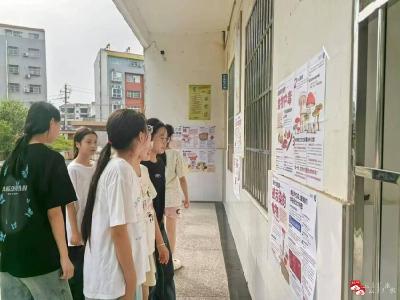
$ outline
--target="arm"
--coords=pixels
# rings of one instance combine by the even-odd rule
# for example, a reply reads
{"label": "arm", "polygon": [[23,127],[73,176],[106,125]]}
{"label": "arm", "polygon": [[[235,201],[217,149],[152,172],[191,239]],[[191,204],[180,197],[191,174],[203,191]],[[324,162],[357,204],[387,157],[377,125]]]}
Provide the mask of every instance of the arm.
{"label": "arm", "polygon": [[184,177],[179,178],[181,188],[184,194],[184,206],[185,208],[189,208],[190,205],[188,191],[188,187],[186,177],[182,176]]}
{"label": "arm", "polygon": [[125,295],[123,299],[133,299],[135,294],[136,284],[136,275],[132,252],[129,235],[128,234],[127,225],[119,225],[117,226],[111,227],[111,234],[114,244],[117,258],[123,273],[125,281],[126,286],[125,291]]}
{"label": "arm", "polygon": [[68,204],[67,203],[67,208],[69,221],[71,228],[71,241],[70,239],[71,244],[76,246],[82,244],[82,238],[80,232],[78,228],[76,213],[75,204],[76,203],[72,202]]}
{"label": "arm", "polygon": [[158,222],[157,218],[155,216],[155,231],[156,241],[156,245],[159,255],[159,259],[161,264],[167,264],[169,260],[169,252],[163,239],[163,238]]}
{"label": "arm", "polygon": [[67,245],[66,243],[65,236],[64,221],[62,212],[61,207],[56,207],[48,210],[47,212],[53,235],[57,245],[60,256],[60,261],[62,270],[62,274],[61,279],[69,279],[73,277],[74,271],[74,267],[71,262],[68,255]]}

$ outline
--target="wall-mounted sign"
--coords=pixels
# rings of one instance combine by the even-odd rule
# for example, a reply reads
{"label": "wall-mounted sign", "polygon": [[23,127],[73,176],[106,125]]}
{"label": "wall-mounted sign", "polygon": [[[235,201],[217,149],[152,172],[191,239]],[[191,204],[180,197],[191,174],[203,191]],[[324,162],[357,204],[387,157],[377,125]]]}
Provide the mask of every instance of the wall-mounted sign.
{"label": "wall-mounted sign", "polygon": [[211,120],[211,85],[189,85],[189,120]]}
{"label": "wall-mounted sign", "polygon": [[222,74],[222,90],[228,90],[228,74]]}

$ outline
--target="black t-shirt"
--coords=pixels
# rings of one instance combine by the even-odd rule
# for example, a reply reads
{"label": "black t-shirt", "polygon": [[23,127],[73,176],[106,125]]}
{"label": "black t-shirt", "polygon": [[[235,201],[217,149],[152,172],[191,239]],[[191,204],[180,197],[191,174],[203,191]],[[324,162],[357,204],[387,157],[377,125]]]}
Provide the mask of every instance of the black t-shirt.
{"label": "black t-shirt", "polygon": [[[57,207],[63,207],[67,204],[77,200],[75,192],[71,181],[69,177],[64,158],[58,153],[41,144],[31,144],[27,146],[27,154],[26,159],[29,169],[28,184],[31,191],[31,197],[30,201],[33,212],[33,214],[29,221],[21,231],[7,237],[0,247],[1,251],[0,264],[0,272],[7,272],[16,277],[31,277],[46,274],[54,271],[60,268],[60,261],[59,252],[51,228],[47,213],[49,209]],[[1,171],[0,176],[4,176]]]}
{"label": "black t-shirt", "polygon": [[166,184],[165,176],[165,164],[159,157],[156,163],[149,161],[142,162],[142,164],[148,168],[150,178],[156,190],[157,194],[156,198],[153,199],[153,204],[157,217],[158,223],[161,224],[163,220],[163,218],[165,207],[165,182]]}

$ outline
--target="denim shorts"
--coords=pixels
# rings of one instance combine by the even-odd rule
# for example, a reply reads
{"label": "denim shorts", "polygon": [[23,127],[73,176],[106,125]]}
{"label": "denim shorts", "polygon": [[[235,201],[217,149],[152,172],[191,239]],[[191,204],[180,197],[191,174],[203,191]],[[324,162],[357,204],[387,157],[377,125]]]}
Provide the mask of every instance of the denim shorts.
{"label": "denim shorts", "polygon": [[0,272],[1,299],[8,299],[29,300],[33,299],[48,300],[73,300],[68,282],[69,281],[60,279],[60,270],[59,270],[46,274],[32,277],[22,278],[15,277],[5,272]]}

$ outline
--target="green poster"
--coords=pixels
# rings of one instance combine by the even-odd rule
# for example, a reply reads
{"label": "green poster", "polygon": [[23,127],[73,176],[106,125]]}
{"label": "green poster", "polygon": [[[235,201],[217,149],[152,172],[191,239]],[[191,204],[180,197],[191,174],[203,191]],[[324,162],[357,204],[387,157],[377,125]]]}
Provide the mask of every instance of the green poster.
{"label": "green poster", "polygon": [[211,85],[189,85],[189,120],[211,120]]}

